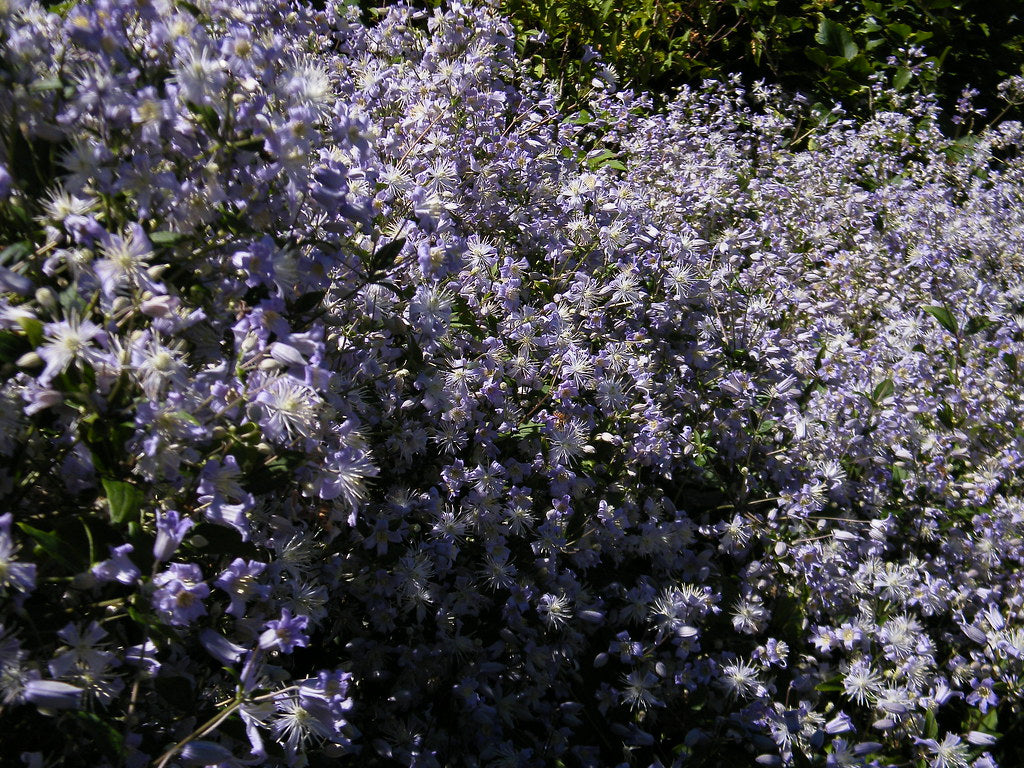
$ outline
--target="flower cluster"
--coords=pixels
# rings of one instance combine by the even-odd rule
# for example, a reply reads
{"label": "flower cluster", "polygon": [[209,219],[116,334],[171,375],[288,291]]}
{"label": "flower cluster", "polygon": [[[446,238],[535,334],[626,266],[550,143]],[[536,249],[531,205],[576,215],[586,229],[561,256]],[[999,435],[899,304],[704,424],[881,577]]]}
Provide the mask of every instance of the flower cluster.
{"label": "flower cluster", "polygon": [[48,11],[31,0],[0,3],[0,435],[0,708],[7,751],[34,765],[379,765],[556,766],[757,764],[992,766],[1019,710],[1024,658],[1024,489],[1017,478],[1024,463],[1024,253],[1024,128],[1011,122],[958,141],[941,135],[934,104],[916,100],[857,125],[836,110],[804,128],[802,107],[763,86],[748,94],[735,82],[682,91],[664,110],[598,81],[583,112],[560,114],[554,88],[533,80],[516,56],[509,26],[491,10],[454,4],[430,15],[399,5],[368,26],[348,4],[295,5],[284,0],[90,0]]}

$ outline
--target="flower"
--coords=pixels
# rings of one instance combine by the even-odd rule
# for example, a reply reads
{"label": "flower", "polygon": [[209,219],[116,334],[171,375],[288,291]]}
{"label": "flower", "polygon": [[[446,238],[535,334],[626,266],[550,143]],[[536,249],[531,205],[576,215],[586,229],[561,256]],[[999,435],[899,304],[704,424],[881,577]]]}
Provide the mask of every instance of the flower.
{"label": "flower", "polygon": [[173,554],[194,524],[189,518],[182,518],[176,510],[167,510],[156,515],[156,535],[153,548],[154,557],[160,562],[168,560]]}
{"label": "flower", "polygon": [[286,607],[282,611],[280,619],[266,622],[264,631],[259,637],[259,647],[265,650],[274,649],[286,653],[292,653],[295,647],[307,647],[310,638],[306,633],[310,618],[301,615],[293,617]]}
{"label": "flower", "polygon": [[140,570],[127,556],[133,552],[133,544],[125,544],[117,547],[109,547],[111,558],[100,562],[92,567],[91,572],[101,581],[117,581],[122,584],[127,585],[135,584],[141,574]]}
{"label": "flower", "polygon": [[202,579],[202,572],[198,565],[191,563],[174,563],[153,578],[152,582],[155,587],[152,597],[153,607],[173,626],[187,626],[197,618],[206,614],[206,608],[202,601],[209,595],[209,588]]}
{"label": "flower", "polygon": [[917,743],[927,749],[930,755],[929,768],[967,768],[969,761],[969,746],[963,743],[959,736],[948,732],[941,742],[934,739],[916,739]]}
{"label": "flower", "polygon": [[95,347],[92,342],[98,340],[102,341],[106,336],[101,328],[89,320],[82,320],[72,314],[65,320],[46,324],[44,328],[45,342],[36,351],[46,364],[39,378],[40,382],[45,383],[67,370],[73,362],[83,362],[96,365],[103,361],[101,350]]}

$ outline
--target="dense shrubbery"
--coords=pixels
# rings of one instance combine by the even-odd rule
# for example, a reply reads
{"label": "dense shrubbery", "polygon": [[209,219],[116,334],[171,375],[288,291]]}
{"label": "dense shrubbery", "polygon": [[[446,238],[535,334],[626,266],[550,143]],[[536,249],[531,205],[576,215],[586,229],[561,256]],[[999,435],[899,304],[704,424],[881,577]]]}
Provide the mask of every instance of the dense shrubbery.
{"label": "dense shrubbery", "polygon": [[[967,88],[979,91],[978,108],[992,116],[1006,107],[995,96],[996,85],[1007,77],[1024,73],[1024,16],[1017,0],[996,0],[979,4],[970,0],[629,0],[620,3],[609,0],[503,0],[502,6],[515,25],[523,51],[533,55],[537,70],[565,82],[567,95],[592,76],[593,67],[580,60],[586,48],[595,49],[626,85],[668,95],[679,84],[699,85],[704,78],[720,79],[741,71],[749,83],[762,78],[830,104],[838,101],[861,116],[871,113],[871,79],[882,75],[902,90],[910,84],[939,95],[943,105],[952,110]],[[910,54],[926,60],[931,68],[925,77],[910,78],[907,65]],[[1012,108],[1011,117],[1019,119],[1023,114]]]}
{"label": "dense shrubbery", "polygon": [[398,7],[372,28],[340,6],[317,11],[271,2],[86,2],[56,13],[19,0],[2,6],[0,79],[0,371],[0,700],[5,758],[35,765],[659,765],[765,764],[987,766],[1020,762],[995,735],[1017,729],[1024,662],[1021,414],[1024,397],[1024,163],[1018,122],[956,142],[939,132],[935,105],[875,88],[877,114],[859,126],[834,112],[807,126],[802,105],[728,83],[682,93],[659,115],[644,98],[600,88],[581,113],[565,115],[516,58],[509,26],[488,11],[458,7],[428,17]]}

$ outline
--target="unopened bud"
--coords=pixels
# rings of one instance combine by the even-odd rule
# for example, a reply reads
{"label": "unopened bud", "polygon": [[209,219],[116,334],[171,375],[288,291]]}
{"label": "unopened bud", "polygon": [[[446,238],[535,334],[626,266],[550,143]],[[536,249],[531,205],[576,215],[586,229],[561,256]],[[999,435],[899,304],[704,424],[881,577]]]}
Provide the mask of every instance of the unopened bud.
{"label": "unopened bud", "polygon": [[164,295],[162,296],[154,296],[143,301],[140,306],[142,312],[150,317],[163,318],[171,315],[178,304],[178,300],[173,297]]}
{"label": "unopened bud", "polygon": [[31,351],[20,356],[16,362],[17,366],[24,369],[31,369],[39,367],[43,365],[43,360],[35,351]]}
{"label": "unopened bud", "polygon": [[53,290],[48,287],[41,287],[35,291],[35,300],[40,306],[52,313],[56,313],[58,306],[58,302],[57,297]]}

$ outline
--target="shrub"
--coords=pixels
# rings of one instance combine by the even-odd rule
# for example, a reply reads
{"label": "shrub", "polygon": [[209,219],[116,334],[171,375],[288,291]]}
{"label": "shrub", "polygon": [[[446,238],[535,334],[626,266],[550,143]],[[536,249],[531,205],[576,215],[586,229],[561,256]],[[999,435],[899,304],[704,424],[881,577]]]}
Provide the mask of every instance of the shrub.
{"label": "shrub", "polygon": [[94,1],[54,12],[17,0],[2,7],[0,176],[0,399],[0,681],[5,752],[35,765],[646,765],[926,763],[983,766],[1013,754],[992,735],[1019,729],[1021,525],[1022,173],[1017,122],[956,142],[940,133],[935,104],[876,91],[884,110],[859,127],[834,111],[805,128],[800,105],[731,82],[683,92],[659,115],[645,98],[601,88],[579,114],[559,113],[554,90],[532,79],[515,56],[510,26],[491,11],[456,6],[429,16],[395,7],[372,29],[345,6]]}
{"label": "shrub", "polygon": [[[514,23],[522,49],[534,55],[538,71],[565,82],[568,95],[593,77],[593,68],[581,61],[587,48],[596,51],[628,87],[650,90],[670,98],[675,87],[742,73],[748,84],[761,78],[829,104],[839,101],[862,117],[871,113],[871,78],[885,76],[899,91],[912,84],[938,96],[951,115],[965,92],[977,91],[977,108],[992,117],[1005,107],[994,95],[999,81],[1024,72],[1024,22],[1018,4],[1010,0],[980,4],[956,0],[884,0],[809,0],[803,3],[792,0],[631,0],[627,2],[560,0],[539,3],[532,0],[504,0],[502,7]],[[925,80],[910,78],[907,63],[912,49],[933,68]],[[1021,113],[1014,107],[1010,116],[1019,120]]]}

